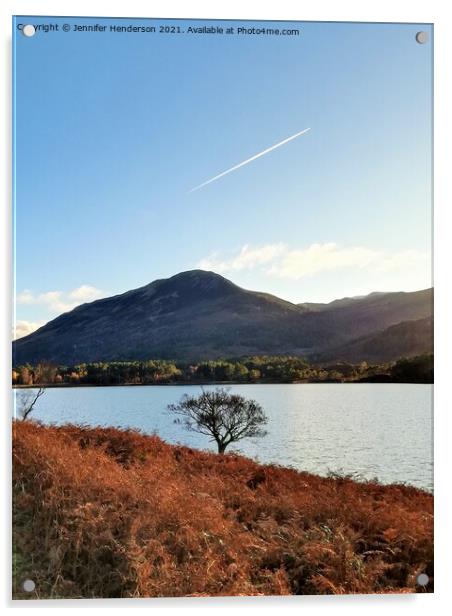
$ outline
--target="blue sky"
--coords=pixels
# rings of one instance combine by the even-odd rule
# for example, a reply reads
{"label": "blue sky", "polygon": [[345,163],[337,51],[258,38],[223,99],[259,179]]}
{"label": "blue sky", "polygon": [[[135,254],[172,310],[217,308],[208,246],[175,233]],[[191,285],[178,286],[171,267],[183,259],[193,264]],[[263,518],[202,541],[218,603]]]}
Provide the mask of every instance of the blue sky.
{"label": "blue sky", "polygon": [[[176,22],[153,21],[153,25],[201,26],[206,25],[300,28],[300,36],[220,35],[62,32],[62,24],[149,25],[151,20],[17,18],[17,23],[58,23],[61,30],[28,38],[15,29],[15,188],[17,320],[22,334],[83,301],[124,291],[195,267],[215,270],[243,287],[270,292],[292,301],[323,301],[375,291],[414,290],[430,286],[431,216],[431,91],[432,29],[429,25],[308,23]],[[189,190],[307,127],[310,131],[194,192]],[[414,40],[419,29],[429,32],[430,41],[422,46]]]}

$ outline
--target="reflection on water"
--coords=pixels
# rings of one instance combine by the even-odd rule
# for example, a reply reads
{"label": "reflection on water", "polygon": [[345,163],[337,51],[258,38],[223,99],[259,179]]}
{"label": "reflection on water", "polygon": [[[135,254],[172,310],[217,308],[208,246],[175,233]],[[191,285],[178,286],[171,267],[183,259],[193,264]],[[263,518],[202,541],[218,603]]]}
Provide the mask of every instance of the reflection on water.
{"label": "reflection on water", "polygon": [[[256,400],[263,406],[269,418],[268,435],[262,439],[248,439],[228,448],[265,462],[271,462],[324,475],[331,471],[349,473],[365,478],[377,477],[383,483],[403,482],[427,489],[433,489],[432,428],[432,385],[386,384],[276,384],[272,385],[233,385],[230,390]],[[179,442],[193,447],[215,449],[206,436],[187,432],[166,413],[166,405],[177,401],[184,393],[201,391],[198,386],[125,386],[121,387],[102,387],[57,388],[47,389],[45,394],[38,402],[32,416],[47,423],[83,423],[93,425],[108,425],[139,428],[148,433],[155,432],[171,443]]]}

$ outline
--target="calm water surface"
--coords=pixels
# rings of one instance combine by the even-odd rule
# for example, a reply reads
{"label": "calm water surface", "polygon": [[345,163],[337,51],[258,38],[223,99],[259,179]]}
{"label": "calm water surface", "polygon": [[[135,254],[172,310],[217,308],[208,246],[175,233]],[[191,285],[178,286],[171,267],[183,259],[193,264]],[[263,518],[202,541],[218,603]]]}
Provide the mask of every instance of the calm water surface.
{"label": "calm water surface", "polygon": [[[262,439],[246,439],[229,448],[264,462],[271,462],[323,475],[332,471],[350,473],[363,478],[377,478],[383,483],[402,482],[431,490],[433,485],[432,434],[432,385],[388,384],[285,384],[263,385],[231,385],[230,390],[256,400],[263,406],[269,418],[268,435]],[[180,426],[176,425],[166,411],[167,405],[178,401],[184,393],[194,394],[200,392],[200,386],[125,386],[117,387],[49,388],[37,403],[32,416],[46,423],[80,423],[92,425],[138,428],[148,433],[155,432],[168,442],[185,444],[197,448],[216,450],[206,436],[187,432]]]}

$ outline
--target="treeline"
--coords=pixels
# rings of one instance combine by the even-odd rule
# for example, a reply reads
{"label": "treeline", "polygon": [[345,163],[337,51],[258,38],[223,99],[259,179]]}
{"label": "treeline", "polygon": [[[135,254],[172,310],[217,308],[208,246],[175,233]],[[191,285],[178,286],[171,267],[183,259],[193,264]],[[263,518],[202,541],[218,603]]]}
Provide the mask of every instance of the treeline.
{"label": "treeline", "polygon": [[410,358],[402,358],[390,366],[388,372],[367,377],[361,380],[369,382],[384,382],[386,376],[386,382],[411,383],[433,383],[434,377],[434,361],[433,354],[424,354]]}
{"label": "treeline", "polygon": [[82,363],[74,366],[60,366],[47,362],[42,362],[35,366],[27,364],[14,367],[12,374],[13,385],[97,385],[192,383],[262,383],[327,382],[433,382],[433,355],[423,355],[416,357],[379,365],[370,365],[366,362],[355,364],[338,362],[330,365],[314,365],[299,357],[275,356],[262,356],[237,359],[214,360],[195,363],[176,362],[164,360],[126,361]]}

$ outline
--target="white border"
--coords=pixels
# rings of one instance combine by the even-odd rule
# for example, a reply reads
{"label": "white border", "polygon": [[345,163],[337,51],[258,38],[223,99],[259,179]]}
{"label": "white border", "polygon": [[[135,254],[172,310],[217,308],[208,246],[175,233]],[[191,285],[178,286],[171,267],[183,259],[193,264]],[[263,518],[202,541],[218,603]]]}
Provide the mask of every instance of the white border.
{"label": "white border", "polygon": [[435,323],[435,354],[436,374],[435,397],[435,594],[410,596],[358,596],[218,599],[57,601],[49,602],[10,602],[10,570],[9,541],[2,552],[3,561],[0,595],[5,608],[21,611],[30,608],[81,608],[88,613],[97,610],[147,608],[156,613],[169,613],[183,610],[189,614],[213,609],[218,613],[254,611],[269,614],[278,608],[294,614],[302,610],[314,610],[318,613],[344,614],[381,611],[413,614],[442,613],[447,605],[452,552],[451,531],[452,518],[449,444],[452,411],[448,391],[448,377],[451,370],[452,339],[450,321],[452,317],[451,284],[451,235],[450,194],[451,156],[449,151],[452,140],[450,118],[452,107],[450,61],[452,55],[447,3],[440,0],[421,1],[383,0],[371,3],[358,0],[307,0],[300,2],[282,0],[272,3],[233,0],[203,1],[161,0],[150,2],[134,0],[114,4],[97,0],[36,1],[2,0],[0,5],[2,46],[1,89],[3,101],[0,132],[4,142],[0,151],[2,199],[0,226],[0,267],[2,326],[0,330],[0,374],[4,445],[2,458],[4,495],[1,511],[3,537],[10,537],[10,425],[10,353],[11,297],[9,292],[11,280],[11,162],[11,15],[18,14],[148,17],[305,20],[334,21],[388,21],[434,23],[435,27]]}

